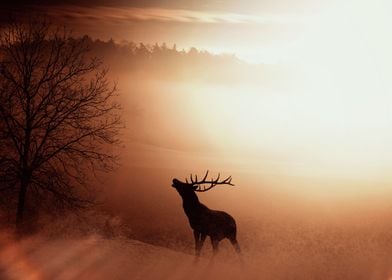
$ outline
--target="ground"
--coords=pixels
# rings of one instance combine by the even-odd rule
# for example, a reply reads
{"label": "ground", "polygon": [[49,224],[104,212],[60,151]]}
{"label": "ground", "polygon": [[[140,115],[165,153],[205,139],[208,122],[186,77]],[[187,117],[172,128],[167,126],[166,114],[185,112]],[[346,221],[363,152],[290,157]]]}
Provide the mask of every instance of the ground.
{"label": "ground", "polygon": [[209,257],[201,258],[197,263],[193,256],[161,247],[150,245],[139,241],[122,238],[112,239],[107,239],[97,235],[77,239],[73,238],[67,239],[49,239],[36,236],[17,241],[3,233],[0,254],[0,279],[27,280],[54,279],[221,279],[243,279],[242,267],[238,261],[238,265],[233,265],[234,259],[228,264],[217,258],[213,260]]}

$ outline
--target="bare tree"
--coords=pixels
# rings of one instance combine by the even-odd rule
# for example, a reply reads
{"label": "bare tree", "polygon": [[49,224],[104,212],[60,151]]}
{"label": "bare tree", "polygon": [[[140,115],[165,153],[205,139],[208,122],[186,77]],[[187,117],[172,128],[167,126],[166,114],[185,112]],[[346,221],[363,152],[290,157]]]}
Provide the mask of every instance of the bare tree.
{"label": "bare tree", "polygon": [[122,126],[119,105],[115,102],[116,88],[107,80],[107,71],[101,67],[101,61],[88,55],[89,47],[84,39],[72,39],[66,30],[58,28],[43,20],[31,20],[27,23],[12,23],[0,32],[0,177],[0,190],[15,196],[16,205],[16,225],[20,224],[23,219],[27,197],[33,201],[35,205],[51,202],[57,207],[82,207],[92,201],[90,184],[95,174],[112,170],[117,158],[112,151],[111,144],[119,144],[118,133]]}

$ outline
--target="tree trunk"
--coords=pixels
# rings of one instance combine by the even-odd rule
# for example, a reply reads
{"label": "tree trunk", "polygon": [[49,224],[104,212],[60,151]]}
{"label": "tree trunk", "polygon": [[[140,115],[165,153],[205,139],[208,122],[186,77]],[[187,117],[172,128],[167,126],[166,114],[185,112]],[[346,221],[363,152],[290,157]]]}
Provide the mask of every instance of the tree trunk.
{"label": "tree trunk", "polygon": [[18,229],[21,225],[23,221],[24,210],[25,206],[25,201],[27,190],[27,188],[28,184],[26,179],[22,179],[18,198],[17,212],[16,215],[16,225]]}

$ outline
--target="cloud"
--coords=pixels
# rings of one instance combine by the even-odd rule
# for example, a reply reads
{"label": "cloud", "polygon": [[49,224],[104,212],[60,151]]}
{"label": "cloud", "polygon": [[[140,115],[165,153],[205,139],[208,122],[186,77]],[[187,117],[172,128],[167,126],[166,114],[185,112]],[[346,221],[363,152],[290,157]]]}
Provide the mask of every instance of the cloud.
{"label": "cloud", "polygon": [[293,16],[271,15],[265,15],[259,16],[225,12],[202,11],[179,9],[151,8],[121,7],[95,6],[95,7],[69,5],[65,6],[35,6],[36,10],[47,13],[49,16],[58,17],[65,17],[77,20],[93,19],[105,21],[119,22],[140,21],[176,22],[181,23],[201,23],[220,24],[222,23],[235,24],[254,23],[259,24],[278,23],[282,24],[297,21]]}

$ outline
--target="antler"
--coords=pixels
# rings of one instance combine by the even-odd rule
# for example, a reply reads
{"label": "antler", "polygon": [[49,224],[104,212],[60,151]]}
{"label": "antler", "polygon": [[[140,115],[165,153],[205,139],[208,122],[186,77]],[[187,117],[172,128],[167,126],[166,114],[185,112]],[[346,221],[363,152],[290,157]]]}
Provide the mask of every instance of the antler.
{"label": "antler", "polygon": [[[192,173],[190,176],[190,180],[192,185],[199,185],[197,189],[194,191],[200,192],[204,192],[209,190],[217,185],[229,185],[233,186],[235,185],[231,183],[232,177],[230,176],[225,179],[221,181],[219,181],[220,175],[218,172],[218,177],[215,179],[211,178],[211,180],[207,180],[207,177],[209,172],[208,169],[202,180],[200,181],[198,181],[197,176],[196,174],[194,179]],[[210,186],[209,187],[201,186],[204,184],[210,184]],[[188,183],[188,179],[186,179],[186,183]]]}

